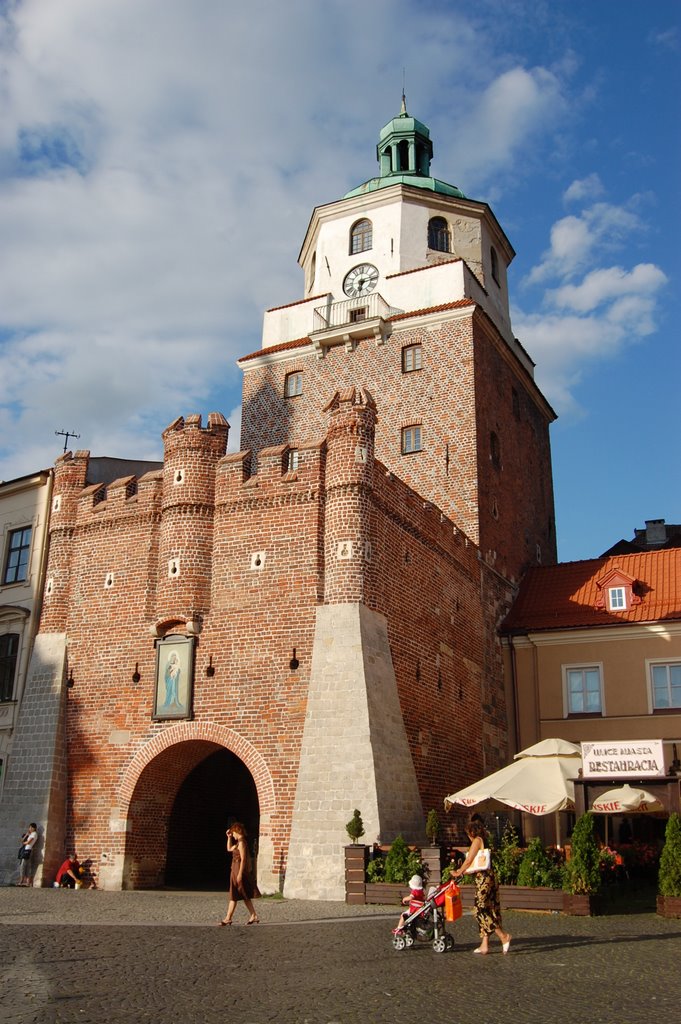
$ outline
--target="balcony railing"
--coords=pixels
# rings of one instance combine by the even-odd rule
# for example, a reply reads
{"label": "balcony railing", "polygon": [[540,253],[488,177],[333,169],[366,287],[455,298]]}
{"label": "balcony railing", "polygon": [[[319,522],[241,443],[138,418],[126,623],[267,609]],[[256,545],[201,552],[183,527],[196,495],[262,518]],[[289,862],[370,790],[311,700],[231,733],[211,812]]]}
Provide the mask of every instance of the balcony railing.
{"label": "balcony railing", "polygon": [[389,319],[391,315],[399,311],[390,306],[378,292],[367,296],[357,297],[328,304],[314,309],[313,333],[332,330],[336,328],[358,325],[365,321]]}

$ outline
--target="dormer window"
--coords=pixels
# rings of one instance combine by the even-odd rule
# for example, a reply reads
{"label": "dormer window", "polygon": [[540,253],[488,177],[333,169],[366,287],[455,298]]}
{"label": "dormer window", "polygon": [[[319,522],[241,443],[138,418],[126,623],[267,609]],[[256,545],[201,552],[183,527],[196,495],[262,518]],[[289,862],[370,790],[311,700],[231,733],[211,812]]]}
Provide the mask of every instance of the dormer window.
{"label": "dormer window", "polygon": [[362,219],[354,224],[351,230],[350,237],[350,254],[353,255],[372,249],[372,237],[373,233],[372,226],[372,222],[368,219]]}
{"label": "dormer window", "polygon": [[597,595],[595,603],[595,607],[613,613],[622,613],[630,610],[636,605],[641,604],[640,587],[635,579],[617,567],[613,567],[596,581]]}
{"label": "dormer window", "polygon": [[428,248],[434,250],[448,253],[451,251],[450,246],[450,234],[447,221],[441,217],[434,217],[429,220],[428,227]]}

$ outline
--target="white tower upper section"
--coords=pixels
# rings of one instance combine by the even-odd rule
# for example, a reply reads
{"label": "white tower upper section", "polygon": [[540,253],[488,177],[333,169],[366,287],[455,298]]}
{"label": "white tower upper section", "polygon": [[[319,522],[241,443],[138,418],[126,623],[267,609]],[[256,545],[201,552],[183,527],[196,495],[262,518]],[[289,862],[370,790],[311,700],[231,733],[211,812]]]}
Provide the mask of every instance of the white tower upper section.
{"label": "white tower upper section", "polygon": [[392,315],[427,310],[468,299],[483,308],[530,374],[534,365],[512,334],[506,272],[515,252],[487,204],[467,199],[459,189],[430,176],[431,143],[427,127],[407,114],[403,99],[402,112],[381,130],[377,151],[381,173],[347,194],[343,199],[314,209],[298,259],[304,273],[304,299],[265,313],[262,344],[264,349],[309,337],[322,356],[326,346],[348,340],[357,328],[343,334],[342,327],[363,322],[365,333],[389,334]]}

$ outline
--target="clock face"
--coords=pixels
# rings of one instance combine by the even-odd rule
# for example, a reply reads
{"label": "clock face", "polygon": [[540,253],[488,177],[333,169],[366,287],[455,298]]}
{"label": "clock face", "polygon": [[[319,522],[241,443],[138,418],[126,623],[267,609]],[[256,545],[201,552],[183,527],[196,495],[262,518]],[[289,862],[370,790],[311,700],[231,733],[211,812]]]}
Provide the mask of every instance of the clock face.
{"label": "clock face", "polygon": [[343,283],[343,289],[346,295],[350,297],[356,297],[365,295],[371,292],[376,286],[379,277],[379,273],[376,267],[367,263],[363,263],[350,270],[346,276]]}

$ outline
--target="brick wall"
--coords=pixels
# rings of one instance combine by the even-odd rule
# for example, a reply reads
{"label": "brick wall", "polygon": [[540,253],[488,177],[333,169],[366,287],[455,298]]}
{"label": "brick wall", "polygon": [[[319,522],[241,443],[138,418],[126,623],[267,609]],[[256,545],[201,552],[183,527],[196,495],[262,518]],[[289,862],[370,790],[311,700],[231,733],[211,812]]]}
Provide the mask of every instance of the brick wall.
{"label": "brick wall", "polygon": [[[392,334],[384,344],[377,344],[373,337],[327,349],[322,359],[303,338],[299,347],[278,352],[276,358],[263,360],[258,352],[240,362],[244,370],[242,446],[257,453],[260,447],[287,443],[294,446],[326,432],[324,406],[330,394],[361,382],[377,402],[376,457],[426,499],[438,506],[485,552],[494,551],[498,571],[517,580],[536,557],[539,544],[543,563],[555,562],[555,533],[548,426],[554,415],[529,376],[483,312],[469,303],[454,311],[396,316]],[[423,452],[402,455],[401,428],[421,424]],[[402,349],[415,343],[422,346],[423,369],[406,373],[402,370]],[[303,373],[303,394],[285,399],[285,376],[295,370]],[[492,431],[498,438],[499,460],[493,462],[490,451]]]}
{"label": "brick wall", "polygon": [[[197,764],[221,747],[234,751],[253,775],[259,796],[260,878],[279,879],[285,866],[305,717],[317,605],[358,601],[385,616],[401,708],[424,809],[440,808],[445,794],[498,765],[506,753],[505,705],[495,626],[505,596],[472,541],[447,517],[374,459],[374,406],[365,390],[349,388],[325,406],[323,432],[300,450],[297,472],[286,472],[284,445],[260,450],[257,475],[249,475],[249,452],[223,456],[227,433],[218,419],[203,428],[197,417],[175,422],[167,432],[164,471],[110,485],[85,487],[87,452],[57,462],[54,493],[61,498],[55,518],[42,629],[66,632],[72,686],[67,692],[69,770],[67,835],[104,885],[153,885],[162,882],[169,819],[180,786]],[[155,636],[181,631],[196,636],[193,722],[152,722]],[[339,544],[352,540],[353,558],[339,557]],[[169,577],[168,562],[177,558],[180,571]]]}

